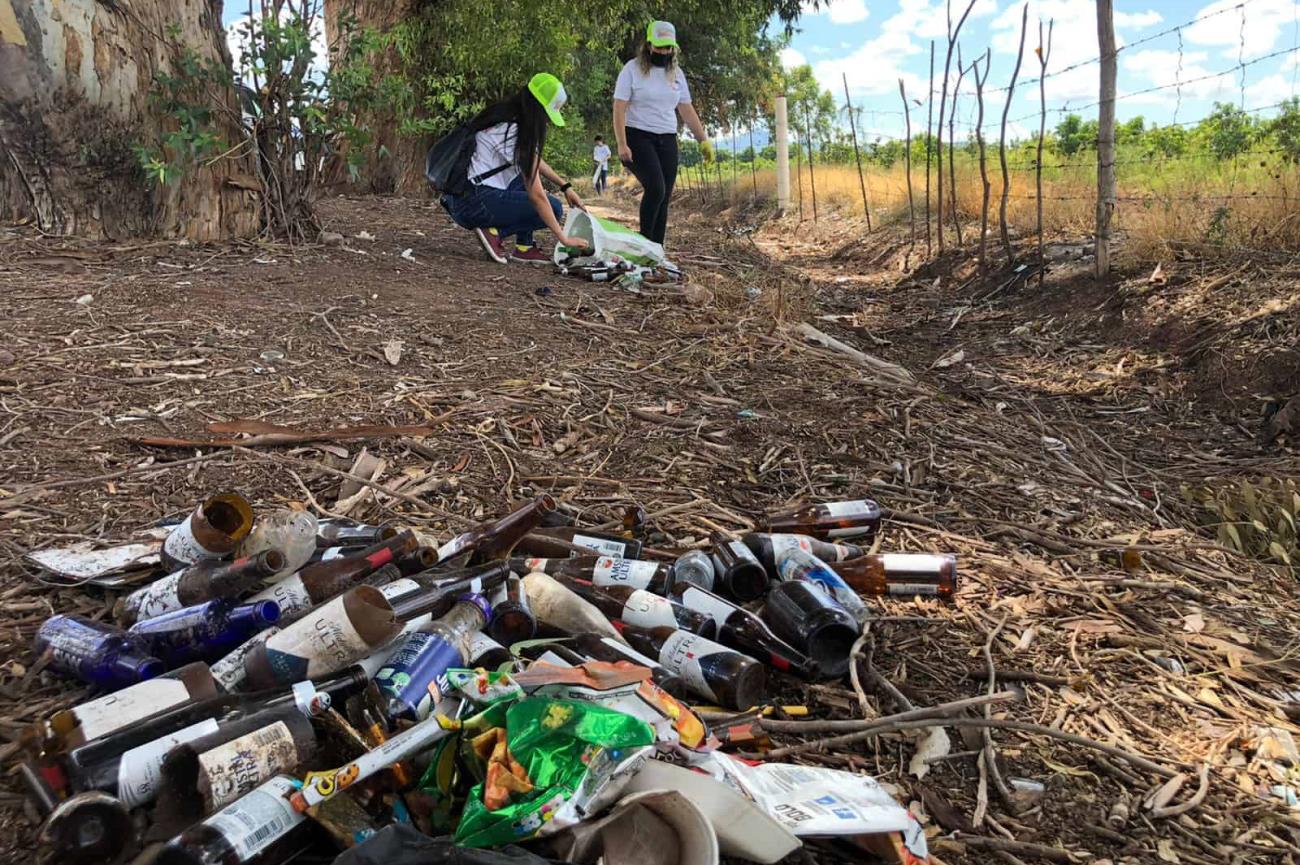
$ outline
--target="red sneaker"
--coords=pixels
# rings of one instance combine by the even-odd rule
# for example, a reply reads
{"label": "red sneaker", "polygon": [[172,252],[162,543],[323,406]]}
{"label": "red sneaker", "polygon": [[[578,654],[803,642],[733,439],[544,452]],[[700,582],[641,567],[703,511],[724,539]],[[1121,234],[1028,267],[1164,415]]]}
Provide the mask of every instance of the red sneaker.
{"label": "red sneaker", "polygon": [[517,244],[511,249],[510,258],[513,260],[529,264],[540,265],[546,265],[551,263],[551,259],[542,252],[535,244],[528,247],[521,247]]}
{"label": "red sneaker", "polygon": [[473,231],[487,255],[494,261],[500,264],[506,264],[508,259],[505,244],[495,228],[477,228]]}

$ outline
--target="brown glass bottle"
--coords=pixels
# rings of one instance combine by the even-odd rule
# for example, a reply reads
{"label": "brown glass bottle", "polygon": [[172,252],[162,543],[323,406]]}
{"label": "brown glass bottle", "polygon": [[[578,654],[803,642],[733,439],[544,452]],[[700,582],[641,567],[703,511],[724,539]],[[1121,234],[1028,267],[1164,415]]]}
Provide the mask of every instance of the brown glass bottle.
{"label": "brown glass bottle", "polygon": [[421,587],[421,591],[401,594],[390,599],[396,616],[400,621],[409,621],[418,617],[431,614],[434,618],[438,618],[450,610],[458,596],[467,592],[486,595],[491,595],[502,585],[511,573],[510,563],[504,561],[497,561],[459,569],[426,571],[407,578]]}
{"label": "brown glass bottle", "polygon": [[[517,549],[521,553],[533,556],[562,557],[573,554],[569,547],[576,547],[583,551],[577,555],[596,555],[627,558],[638,558],[642,550],[642,542],[633,538],[576,527],[540,527],[532,530]],[[565,546],[547,544],[547,540],[562,542]]]}
{"label": "brown glass bottle", "polygon": [[243,539],[253,528],[253,515],[251,505],[242,495],[234,492],[216,494],[207,499],[170,532],[163,542],[160,552],[161,561],[169,570],[176,570],[204,559],[221,559],[233,553]]}
{"label": "brown glass bottle", "polygon": [[816,679],[821,673],[812,660],[802,652],[779,638],[758,616],[711,592],[689,583],[677,583],[669,594],[684,606],[709,616],[718,623],[717,641],[757,659],[764,659],[777,670],[791,673],[807,680]]}
{"label": "brown glass bottle", "polygon": [[115,611],[119,624],[126,625],[215,599],[235,599],[261,584],[263,580],[276,574],[285,567],[285,555],[277,550],[265,550],[257,554],[229,562],[204,559],[139,589],[121,599]]}
{"label": "brown glass bottle", "polygon": [[533,638],[537,630],[537,621],[530,608],[527,592],[520,577],[510,574],[496,591],[488,595],[492,608],[491,618],[485,630],[496,641],[509,645]]}
{"label": "brown glass bottle", "polygon": [[470,554],[471,563],[487,561],[507,555],[524,536],[539,525],[545,514],[554,510],[556,506],[552,496],[544,494],[495,521],[482,524],[471,530],[458,535],[438,548],[438,562],[444,562],[456,556]]}
{"label": "brown glass bottle", "polygon": [[806,653],[826,677],[837,678],[847,673],[851,648],[859,633],[855,618],[834,600],[819,584],[802,580],[791,580],[775,584],[767,597],[762,616],[777,637]]}
{"label": "brown glass bottle", "polygon": [[287,797],[302,786],[290,777],[279,775],[269,780],[250,793],[213,815],[187,829],[164,846],[154,861],[160,865],[277,865],[300,853],[313,822],[293,808]]}
{"label": "brown glass bottle", "polygon": [[[686,699],[688,694],[685,682],[681,677],[666,668],[655,659],[635,650],[626,644],[600,634],[579,634],[567,642],[545,647],[556,649],[558,654],[575,664],[580,664],[587,660],[595,660],[610,663],[625,661],[646,667],[651,671],[652,680],[658,687],[680,699]],[[565,651],[573,652],[573,657],[566,656]]]}
{"label": "brown glass bottle", "polygon": [[715,589],[718,593],[743,603],[758,599],[765,593],[769,584],[769,576],[757,558],[746,545],[739,541],[729,539],[720,533],[711,535],[712,553],[716,575]]}
{"label": "brown glass bottle", "polygon": [[650,592],[624,585],[600,586],[585,580],[559,575],[556,580],[595,606],[612,621],[619,620],[641,628],[667,627],[677,628],[701,635],[711,639],[716,636],[718,624],[711,616]]}
{"label": "brown glass bottle", "polygon": [[743,536],[741,540],[757,557],[772,579],[780,579],[778,563],[784,554],[795,548],[801,548],[828,563],[842,561],[867,554],[866,548],[852,544],[844,544],[827,542],[806,535],[790,534],[750,533]]}
{"label": "brown glass bottle", "polygon": [[45,745],[46,753],[63,753],[100,737],[108,735],[148,718],[158,712],[193,701],[215,696],[219,690],[207,663],[195,662],[155,678],[54,714],[49,721],[50,738]]}
{"label": "brown glass bottle", "polygon": [[881,511],[876,502],[869,500],[855,500],[812,504],[798,509],[769,515],[763,522],[761,527],[765,532],[778,533],[804,534],[821,539],[863,537],[869,542],[877,533],[881,519]]}
{"label": "brown glass bottle", "polygon": [[611,557],[592,558],[554,559],[511,559],[512,568],[522,573],[538,571],[555,576],[562,575],[586,580],[600,586],[628,586],[645,590],[663,596],[672,582],[672,572],[670,566],[655,562]]}
{"label": "brown glass bottle", "polygon": [[743,711],[763,702],[766,697],[766,671],[762,664],[747,656],[696,634],[667,627],[645,629],[620,623],[619,630],[633,648],[658,660],[663,666],[682,677],[688,689],[698,696],[723,706]]}
{"label": "brown glass bottle", "polygon": [[936,596],[944,600],[953,601],[957,587],[956,556],[945,554],[876,554],[862,556],[844,561],[829,563],[831,568],[843,578],[846,583],[858,592],[872,595],[915,596]]}
{"label": "brown glass bottle", "polygon": [[282,620],[291,621],[316,605],[331,598],[361,582],[375,571],[391,563],[399,556],[413,551],[417,544],[414,534],[406,531],[354,554],[309,565],[297,573],[275,583],[256,595],[250,600],[271,600],[280,605]]}

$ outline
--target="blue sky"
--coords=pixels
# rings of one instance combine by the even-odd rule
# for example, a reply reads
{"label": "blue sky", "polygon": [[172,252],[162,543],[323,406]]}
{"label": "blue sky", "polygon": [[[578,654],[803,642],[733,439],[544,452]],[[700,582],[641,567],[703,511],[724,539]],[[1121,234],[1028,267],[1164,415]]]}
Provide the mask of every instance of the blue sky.
{"label": "blue sky", "polygon": [[[1296,95],[1300,38],[1300,1],[1284,0],[1115,0],[1117,40],[1121,47],[1119,62],[1117,116],[1122,121],[1139,115],[1160,123],[1193,121],[1205,115],[1217,100],[1256,109]],[[903,78],[910,97],[924,102],[928,81],[930,39],[936,40],[936,90],[941,76],[946,38],[944,0],[832,0],[829,9],[804,15],[782,61],[788,66],[809,63],[821,84],[843,105],[845,73],[854,104],[867,110],[863,125],[880,136],[901,134],[903,122],[897,79]],[[1049,129],[1071,108],[1086,116],[1096,116],[1098,64],[1084,62],[1098,56],[1094,0],[1030,0],[1029,27],[1020,81],[1038,77],[1037,19],[1056,19],[1046,87]],[[1010,79],[1019,39],[1022,3],[1011,0],[978,0],[959,37],[966,64],[991,47],[992,67],[986,90],[986,129],[996,129],[1006,97],[1002,91]],[[1037,129],[1038,87],[1036,82],[1018,87],[1011,113],[1015,138]],[[974,83],[967,75],[958,106],[958,121],[974,124]],[[913,129],[924,127],[926,106],[913,104]],[[1156,38],[1150,37],[1198,18],[1204,19]],[[955,18],[967,0],[953,0]],[[1257,116],[1270,117],[1275,111],[1263,110]]]}

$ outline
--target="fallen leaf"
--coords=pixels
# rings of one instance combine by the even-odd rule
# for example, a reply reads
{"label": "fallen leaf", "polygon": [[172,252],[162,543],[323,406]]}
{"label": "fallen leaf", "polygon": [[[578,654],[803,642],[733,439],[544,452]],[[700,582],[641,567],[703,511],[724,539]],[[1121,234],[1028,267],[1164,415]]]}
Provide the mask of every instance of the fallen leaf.
{"label": "fallen leaf", "polygon": [[1183,622],[1183,630],[1189,633],[1199,633],[1205,629],[1205,621],[1203,616],[1199,613],[1194,613],[1184,617]]}
{"label": "fallen leaf", "polygon": [[1160,860],[1171,863],[1178,863],[1181,861],[1174,848],[1171,840],[1167,839],[1160,839],[1157,843],[1157,855]]}
{"label": "fallen leaf", "polygon": [[401,359],[404,342],[399,339],[395,338],[390,340],[383,346],[383,353],[385,358],[390,364],[394,366],[398,365]]}
{"label": "fallen leaf", "polygon": [[934,362],[933,367],[942,369],[950,367],[965,360],[965,355],[964,350],[960,349]]}
{"label": "fallen leaf", "polygon": [[920,742],[912,759],[909,764],[908,772],[921,780],[930,771],[930,761],[948,755],[951,750],[951,740],[943,727],[931,727]]}

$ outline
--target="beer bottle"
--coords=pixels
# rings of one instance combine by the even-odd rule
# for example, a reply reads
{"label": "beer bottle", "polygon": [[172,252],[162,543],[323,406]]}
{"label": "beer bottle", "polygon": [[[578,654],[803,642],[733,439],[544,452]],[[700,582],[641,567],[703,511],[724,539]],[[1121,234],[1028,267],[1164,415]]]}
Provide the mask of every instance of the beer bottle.
{"label": "beer bottle", "polygon": [[157,865],[277,865],[300,852],[312,821],[291,806],[288,796],[301,787],[301,783],[285,775],[277,775],[246,795],[201,822],[188,828],[165,845],[154,860]]}
{"label": "beer bottle", "polygon": [[153,678],[165,672],[165,664],[128,633],[112,626],[79,616],[58,614],[49,618],[40,627],[35,638],[34,647],[38,657],[49,657],[51,668],[107,690],[115,690]]}
{"label": "beer bottle", "polygon": [[811,659],[821,673],[829,678],[838,678],[847,673],[851,649],[859,634],[857,623],[851,615],[828,595],[819,584],[800,580],[776,583],[768,594],[762,615],[774,634],[787,643],[796,647]]}
{"label": "beer bottle", "polygon": [[604,614],[570,589],[557,582],[555,578],[541,572],[533,572],[525,576],[524,580],[541,633],[547,636],[559,635],[564,636],[581,633],[599,633],[617,640],[623,639]]}
{"label": "beer bottle", "polygon": [[831,568],[850,586],[858,592],[873,595],[936,596],[944,600],[953,600],[957,585],[956,560],[953,555],[939,554],[878,554],[863,556],[830,564]]}
{"label": "beer bottle", "polygon": [[467,665],[476,668],[485,668],[491,670],[497,670],[507,663],[512,663],[515,659],[510,650],[506,648],[486,634],[480,631],[470,635],[468,647],[468,658]]}
{"label": "beer bottle", "polygon": [[206,559],[167,576],[131,593],[121,600],[116,611],[118,620],[125,626],[160,615],[211,600],[228,600],[235,599],[260,585],[264,579],[273,576],[285,567],[285,555],[276,550],[265,550],[255,555],[228,562]]}
{"label": "beer bottle", "polygon": [[229,556],[252,529],[253,515],[251,506],[243,496],[233,491],[212,496],[205,501],[180,524],[171,531],[164,540],[160,554],[162,563],[171,570],[177,570],[204,559],[220,559]]}
{"label": "beer bottle", "polygon": [[271,600],[280,605],[283,616],[289,620],[359,583],[378,569],[393,562],[397,556],[414,550],[417,544],[414,534],[408,531],[377,543],[357,553],[307,566],[297,573],[275,583],[254,596],[251,600]]}
{"label": "beer bottle", "polygon": [[527,591],[521,578],[511,573],[502,584],[490,595],[492,612],[486,631],[495,640],[510,645],[533,638],[537,629],[537,623],[529,604]]}
{"label": "beer bottle", "polygon": [[446,615],[410,634],[375,676],[372,701],[392,728],[399,720],[420,721],[428,717],[434,707],[448,692],[447,670],[465,665],[469,656],[470,637],[484,627],[493,612],[484,596],[468,594],[461,598]]}
{"label": "beer bottle", "polygon": [[558,576],[557,581],[596,607],[610,620],[621,620],[636,627],[650,628],[664,626],[683,629],[712,639],[716,636],[717,624],[711,616],[668,599],[641,589],[635,589],[625,585],[602,586],[577,578]]}
{"label": "beer bottle", "polygon": [[212,661],[218,659],[245,641],[255,633],[275,624],[280,619],[280,608],[274,601],[258,600],[244,604],[218,600],[176,610],[133,625],[127,632],[152,654],[160,658],[171,668],[197,660]]}
{"label": "beer bottle", "polygon": [[343,669],[360,660],[393,639],[401,630],[391,605],[379,590],[371,586],[361,585],[353,588],[334,599],[310,610],[301,618],[252,648],[245,660],[247,683],[254,688],[267,688],[324,676]]}
{"label": "beer bottle", "polygon": [[859,594],[825,563],[813,555],[800,549],[794,549],[787,553],[778,563],[781,578],[786,581],[801,580],[818,583],[836,602],[851,614],[860,627],[871,617],[870,610]]}
{"label": "beer bottle", "polygon": [[763,522],[762,528],[764,532],[803,534],[822,539],[832,538],[863,537],[869,543],[878,530],[882,514],[877,502],[869,500],[856,500],[813,504],[794,510],[769,515]]}
{"label": "beer bottle", "polygon": [[765,659],[773,668],[810,680],[817,678],[820,672],[808,656],[779,638],[758,616],[711,592],[689,583],[676,583],[669,594],[684,606],[708,615],[718,623],[717,642],[759,659]]}
{"label": "beer bottle", "polygon": [[716,573],[712,559],[709,554],[701,550],[692,550],[676,558],[672,566],[673,586],[684,582],[696,585],[709,591],[713,591],[716,583]]}
{"label": "beer bottle", "polygon": [[545,493],[496,521],[483,524],[474,529],[456,536],[438,548],[438,561],[442,562],[459,555],[469,552],[473,561],[481,562],[504,556],[528,533],[539,525],[545,514],[554,510],[556,506],[552,497]]}
{"label": "beer bottle", "polygon": [[218,693],[218,686],[207,664],[195,662],[158,677],[144,681],[107,695],[55,713],[48,724],[52,740],[46,746],[47,752],[63,753],[84,743],[132,725],[163,710],[188,702],[214,696]]}
{"label": "beer bottle", "polygon": [[407,578],[421,587],[419,592],[403,593],[391,599],[397,618],[405,622],[425,614],[440,616],[447,612],[458,597],[467,593],[491,595],[503,584],[511,573],[510,564],[505,561],[495,561],[458,569],[425,571]]}
{"label": "beer bottle", "polygon": [[419,546],[410,552],[402,555],[395,562],[397,568],[403,576],[410,576],[427,571],[437,566],[438,562],[437,548],[426,546]]}
{"label": "beer bottle", "polygon": [[[561,558],[572,555],[586,556],[597,555],[624,558],[638,558],[642,550],[641,541],[632,538],[576,527],[538,527],[529,532],[516,548],[517,553],[530,556]],[[580,551],[574,553],[575,546]]]}
{"label": "beer bottle", "polygon": [[360,523],[352,520],[339,518],[327,518],[317,521],[316,546],[320,549],[335,547],[352,548],[361,548],[368,547],[392,537],[398,533],[396,528],[388,524],[372,525]]}
{"label": "beer bottle", "polygon": [[787,534],[750,533],[743,536],[741,540],[756,556],[773,579],[779,579],[779,572],[776,563],[791,549],[800,548],[829,563],[834,563],[866,554],[868,549],[855,545],[826,542],[806,535]]}
{"label": "beer bottle", "polygon": [[696,634],[667,627],[646,629],[620,623],[619,629],[629,644],[642,653],[657,658],[662,665],[681,677],[693,693],[716,704],[743,711],[763,702],[766,696],[765,668],[755,660]]}
{"label": "beer bottle", "polygon": [[718,593],[744,603],[758,599],[766,592],[769,582],[769,578],[761,563],[746,545],[736,540],[730,540],[720,533],[714,533],[711,537],[713,562],[718,578],[716,585]]}
{"label": "beer bottle", "polygon": [[[91,791],[60,800],[41,797],[38,801],[37,810],[46,813],[35,843],[44,855],[31,861],[57,862],[61,865],[96,865],[117,861],[127,846],[134,842],[136,831],[127,808],[113,796],[99,791]],[[21,769],[28,770],[28,764],[22,764]]]}
{"label": "beer bottle", "polygon": [[664,596],[673,579],[671,568],[663,564],[642,560],[607,557],[593,558],[555,559],[510,559],[513,570],[525,573],[535,572],[581,578],[600,586],[622,585],[646,590]]}

